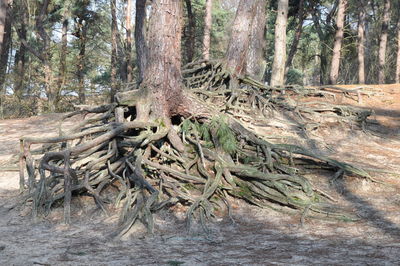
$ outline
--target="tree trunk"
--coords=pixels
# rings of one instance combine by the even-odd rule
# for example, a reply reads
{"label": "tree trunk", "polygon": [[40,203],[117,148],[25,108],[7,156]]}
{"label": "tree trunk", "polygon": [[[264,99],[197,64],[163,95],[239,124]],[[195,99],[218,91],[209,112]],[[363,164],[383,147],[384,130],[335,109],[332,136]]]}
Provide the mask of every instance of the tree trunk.
{"label": "tree trunk", "polygon": [[38,33],[42,40],[43,46],[43,52],[37,55],[41,60],[43,64],[44,73],[45,77],[45,89],[48,99],[48,106],[50,112],[55,112],[57,108],[56,103],[57,95],[57,91],[53,86],[53,76],[51,60],[52,55],[50,49],[50,44],[51,40],[44,27],[44,21],[48,11],[48,7],[51,0],[44,0],[43,4],[40,7],[40,13],[36,20],[36,29]]}
{"label": "tree trunk", "polygon": [[397,55],[396,66],[396,70],[395,79],[396,83],[400,83],[400,17],[397,24]]}
{"label": "tree trunk", "polygon": [[305,15],[304,4],[304,0],[300,0],[299,6],[299,10],[297,16],[298,20],[298,24],[296,30],[293,42],[292,42],[291,46],[285,65],[285,77],[292,64],[293,60],[296,53],[297,52],[298,44],[300,40],[302,34],[303,26],[303,22],[306,16]]}
{"label": "tree trunk", "polygon": [[111,12],[112,21],[111,22],[111,37],[112,41],[111,46],[112,44],[111,51],[111,82],[110,101],[112,102],[114,101],[114,97],[117,91],[117,30],[118,32],[117,28],[116,7],[116,0],[110,0]]}
{"label": "tree trunk", "polygon": [[[64,88],[66,80],[66,57],[67,53],[68,35],[67,37],[68,31],[68,24],[69,24],[67,15],[68,13],[68,9],[66,8],[64,12],[63,18],[62,31],[62,38],[61,43],[60,58],[59,73],[57,90],[61,92]],[[56,105],[57,105],[60,99],[60,93],[57,93]]]}
{"label": "tree trunk", "polygon": [[129,83],[132,82],[133,78],[132,59],[132,27],[131,23],[132,1],[130,0],[125,0],[126,2],[126,16],[125,21],[126,19],[126,72],[127,80],[125,80]]}
{"label": "tree trunk", "polygon": [[12,3],[12,0],[2,0],[0,6],[0,90],[2,93],[3,89],[5,80],[5,76],[7,68],[11,39],[11,19],[10,15]]}
{"label": "tree trunk", "polygon": [[147,50],[147,46],[144,32],[145,30],[146,7],[146,0],[136,0],[136,9],[135,26],[135,30],[134,34],[135,38],[136,58],[136,62],[138,70],[138,85],[142,82],[144,75],[144,71],[146,66]]}
{"label": "tree trunk", "polygon": [[205,14],[204,23],[204,28],[203,47],[203,57],[206,61],[210,59],[210,49],[211,37],[212,17],[212,0],[206,0]]}
{"label": "tree trunk", "polygon": [[334,44],[333,51],[333,55],[331,63],[330,78],[330,83],[332,84],[336,84],[339,74],[341,51],[342,44],[344,32],[344,27],[345,13],[347,4],[347,0],[339,0],[338,11],[336,23],[336,31]]}
{"label": "tree trunk", "polygon": [[84,104],[86,101],[86,97],[84,80],[85,74],[84,76],[85,70],[85,65],[86,57],[85,59],[86,47],[87,24],[83,25],[83,19],[80,18],[77,23],[77,36],[79,39],[79,54],[77,60],[77,68],[78,88],[78,92],[79,100],[80,104]]}
{"label": "tree trunk", "polygon": [[358,22],[358,48],[357,46],[358,54],[358,80],[359,84],[365,84],[365,24],[366,16],[364,6],[360,5],[359,7]]}
{"label": "tree trunk", "polygon": [[248,0],[250,1],[241,0],[239,4],[233,24],[232,29],[231,37],[228,46],[225,58],[226,67],[230,70],[233,76],[239,76],[243,75],[247,73],[247,65],[249,49],[251,40],[251,34],[249,34],[251,31],[254,17],[257,10],[257,6],[258,0]]}
{"label": "tree trunk", "polygon": [[273,65],[272,67],[271,86],[283,86],[284,84],[285,65],[286,57],[286,30],[287,26],[288,6],[288,0],[279,0],[278,5],[277,16],[275,26],[275,37],[274,52],[275,50]]}
{"label": "tree trunk", "polygon": [[[26,48],[22,41],[18,50],[15,55],[14,72],[15,72],[14,79],[14,92],[20,102],[21,98],[22,99],[24,83],[25,70],[26,56]],[[21,19],[21,28],[16,30],[19,31],[19,35],[21,35],[23,39],[26,39],[27,34],[26,25],[26,16]]]}
{"label": "tree trunk", "polygon": [[186,58],[187,62],[192,62],[194,57],[195,49],[195,33],[196,25],[195,14],[194,14],[192,9],[191,0],[185,0],[188,19],[188,20],[186,44],[185,43],[186,49]]}
{"label": "tree trunk", "polygon": [[378,81],[379,85],[385,83],[385,71],[386,55],[386,51],[388,35],[388,31],[390,16],[390,0],[385,0],[384,7],[381,32],[379,43],[378,61],[379,65]]}
{"label": "tree trunk", "polygon": [[159,118],[168,120],[176,111],[178,107],[183,103],[181,65],[181,43],[182,21],[182,8],[181,1],[171,0],[155,0],[152,6],[151,15],[149,23],[149,34],[148,38],[149,42],[148,56],[144,74],[142,89],[150,91],[150,97],[148,98],[152,114],[155,118]]}
{"label": "tree trunk", "polygon": [[248,55],[247,65],[246,69],[248,74],[257,80],[261,80],[264,74],[265,70],[266,62],[265,51],[265,47],[266,17],[266,7],[269,3],[269,0],[260,0],[256,3],[256,7],[255,16],[251,28],[251,33]]}

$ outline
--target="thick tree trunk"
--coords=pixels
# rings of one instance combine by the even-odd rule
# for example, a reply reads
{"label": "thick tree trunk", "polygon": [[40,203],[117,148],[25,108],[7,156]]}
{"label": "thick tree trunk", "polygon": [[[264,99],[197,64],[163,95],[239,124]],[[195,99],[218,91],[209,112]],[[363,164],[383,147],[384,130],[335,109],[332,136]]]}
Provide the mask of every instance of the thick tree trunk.
{"label": "thick tree trunk", "polygon": [[333,55],[331,63],[330,76],[330,83],[332,84],[336,84],[339,74],[341,51],[342,44],[344,32],[344,28],[345,12],[347,4],[347,0],[339,0],[338,11],[336,22],[336,31],[334,44],[333,51]]}
{"label": "thick tree trunk", "polygon": [[11,20],[10,11],[11,13],[12,0],[2,0],[0,4],[0,90],[2,93],[5,80],[5,76],[7,68],[7,65],[9,54],[11,39]]}
{"label": "thick tree trunk", "polygon": [[248,55],[247,65],[246,69],[248,74],[257,80],[261,80],[264,74],[266,64],[265,49],[266,15],[266,7],[269,3],[269,0],[258,0],[256,4],[256,8],[255,15],[251,28],[250,35],[251,33]]}
{"label": "thick tree trunk", "polygon": [[358,24],[358,42],[357,46],[358,54],[358,80],[359,84],[365,84],[365,32],[365,24],[366,16],[364,6],[359,5]]}
{"label": "thick tree trunk", "polygon": [[[183,102],[181,66],[181,43],[182,21],[182,8],[181,1],[171,0],[155,0],[152,6],[151,15],[149,23],[149,33],[148,40],[149,46],[145,68],[143,82],[141,88],[145,93],[149,93],[146,100],[151,100],[145,104],[150,105],[151,114],[156,118],[165,118],[167,122]],[[141,115],[138,111],[138,117]]]}
{"label": "thick tree trunk", "polygon": [[390,4],[391,6],[390,0],[385,0],[384,7],[381,32],[379,43],[378,61],[379,65],[378,81],[379,85],[385,83],[385,73],[386,53],[388,35],[388,32],[390,16]]}
{"label": "thick tree trunk", "polygon": [[304,0],[300,0],[299,6],[299,10],[297,15],[298,23],[293,41],[285,64],[285,77],[292,64],[293,60],[296,53],[297,52],[298,44],[300,40],[302,34],[303,28],[303,22],[305,18]]}
{"label": "thick tree trunk", "polygon": [[205,14],[204,23],[204,27],[203,46],[203,57],[206,61],[210,59],[210,51],[211,37],[212,17],[212,0],[206,0]]}
{"label": "thick tree trunk", "polygon": [[87,25],[83,23],[83,19],[80,18],[77,23],[77,36],[79,39],[79,53],[77,63],[77,73],[76,71],[78,82],[78,90],[79,102],[83,105],[86,101],[86,97],[84,79],[86,55],[86,41]]}
{"label": "thick tree trunk", "polygon": [[187,62],[192,62],[194,57],[195,49],[195,36],[196,22],[195,15],[192,9],[191,0],[185,0],[186,7],[188,20],[187,30],[186,43],[185,42],[186,49],[186,58]]}
{"label": "thick tree trunk", "polygon": [[278,5],[277,16],[275,26],[275,38],[274,51],[275,51],[272,69],[271,84],[273,86],[280,86],[284,85],[285,66],[286,58],[286,30],[287,26],[288,6],[288,0],[279,0]]}
{"label": "thick tree trunk", "polygon": [[125,0],[126,2],[126,11],[125,9],[126,15],[125,19],[126,25],[126,74],[127,80],[125,80],[129,83],[132,82],[133,78],[132,57],[132,26],[131,19],[132,5],[132,1],[130,0]]}
{"label": "thick tree trunk", "polygon": [[134,35],[135,39],[136,57],[136,62],[138,70],[138,85],[142,82],[144,76],[144,72],[146,65],[147,51],[147,47],[145,35],[144,31],[145,31],[146,6],[146,0],[136,0],[136,6],[135,29]]}
{"label": "thick tree trunk", "polygon": [[111,35],[112,43],[111,52],[111,82],[110,101],[112,102],[114,101],[114,97],[117,91],[117,33],[118,29],[117,28],[116,7],[116,0],[110,0],[111,12],[112,21],[111,22]]}
{"label": "thick tree trunk", "polygon": [[257,10],[257,6],[258,0],[241,0],[239,4],[233,24],[232,31],[226,54],[225,58],[225,62],[227,67],[231,72],[235,76],[239,76],[243,75],[247,73],[247,63],[249,55],[249,49],[251,41],[251,34],[248,34],[251,32],[254,18]]}
{"label": "thick tree trunk", "polygon": [[397,24],[397,53],[396,68],[395,79],[396,83],[400,83],[400,17],[399,20]]}

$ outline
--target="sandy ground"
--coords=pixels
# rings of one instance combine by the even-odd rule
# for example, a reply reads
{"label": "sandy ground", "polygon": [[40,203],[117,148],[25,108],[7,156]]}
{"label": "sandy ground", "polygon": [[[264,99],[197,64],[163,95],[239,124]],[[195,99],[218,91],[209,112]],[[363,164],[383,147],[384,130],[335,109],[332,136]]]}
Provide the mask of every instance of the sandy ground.
{"label": "sandy ground", "polygon": [[[361,103],[347,99],[337,99],[344,104],[355,105],[374,110],[373,123],[368,124],[365,132],[338,125],[326,125],[307,133],[294,126],[289,128],[273,120],[269,126],[259,129],[271,135],[286,137],[275,141],[295,142],[311,148],[315,151],[369,169],[372,176],[390,185],[381,185],[350,177],[330,184],[326,175],[309,176],[313,182],[336,198],[339,204],[352,209],[360,217],[360,221],[354,223],[321,221],[308,219],[301,225],[299,216],[288,216],[269,210],[262,210],[237,201],[234,205],[233,216],[234,222],[225,217],[210,225],[211,233],[206,235],[195,228],[193,232],[187,234],[181,212],[164,211],[156,216],[156,232],[154,236],[145,235],[143,228],[135,228],[130,236],[118,241],[108,238],[116,224],[116,216],[106,217],[90,203],[90,199],[75,200],[71,226],[62,225],[62,209],[55,209],[45,220],[33,221],[30,216],[28,207],[10,209],[18,192],[18,172],[0,172],[0,265],[308,265],[312,264],[327,265],[400,265],[400,193],[400,129],[400,85],[373,86],[373,89],[380,94],[372,98],[363,97]],[[41,136],[56,132],[60,113],[25,119],[0,120],[0,163],[10,158],[13,153],[18,152],[18,138],[24,135]]]}

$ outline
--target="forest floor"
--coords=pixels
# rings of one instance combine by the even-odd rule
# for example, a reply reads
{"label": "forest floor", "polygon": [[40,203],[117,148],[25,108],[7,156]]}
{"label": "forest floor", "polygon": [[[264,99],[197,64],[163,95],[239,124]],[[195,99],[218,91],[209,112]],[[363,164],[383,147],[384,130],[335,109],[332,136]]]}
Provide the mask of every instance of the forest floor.
{"label": "forest floor", "polygon": [[[43,220],[32,221],[28,207],[10,209],[18,192],[18,172],[0,172],[0,265],[235,265],[394,265],[400,265],[400,85],[371,86],[368,90],[377,93],[372,97],[363,96],[361,102],[345,98],[336,98],[337,103],[370,109],[374,112],[364,130],[344,124],[336,123],[324,124],[315,129],[306,131],[300,127],[287,115],[278,115],[266,125],[256,126],[258,131],[265,132],[271,142],[296,143],[311,149],[315,152],[333,157],[368,170],[374,178],[386,182],[385,186],[350,176],[330,183],[333,173],[318,173],[309,177],[313,183],[337,199],[338,204],[353,210],[360,218],[358,222],[326,221],[307,219],[301,224],[301,215],[289,216],[267,209],[260,209],[240,201],[234,201],[233,220],[223,217],[210,225],[211,233],[205,236],[200,229],[186,233],[183,210],[179,208],[161,213],[156,216],[155,236],[146,235],[144,228],[134,228],[131,235],[121,240],[111,240],[106,236],[116,227],[117,215],[106,217],[97,209],[89,197],[74,200],[71,226],[62,225],[62,208],[57,208]],[[21,136],[44,136],[57,132],[57,123],[62,114],[49,114],[24,119],[0,120],[0,165],[18,151],[19,145],[18,141]],[[354,85],[345,88],[358,87]]]}

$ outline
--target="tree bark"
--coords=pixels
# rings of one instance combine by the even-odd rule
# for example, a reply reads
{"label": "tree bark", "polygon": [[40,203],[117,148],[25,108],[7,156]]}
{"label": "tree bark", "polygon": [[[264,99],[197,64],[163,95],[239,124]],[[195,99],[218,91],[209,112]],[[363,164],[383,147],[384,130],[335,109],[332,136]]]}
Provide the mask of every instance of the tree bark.
{"label": "tree bark", "polygon": [[400,83],[400,17],[397,24],[397,55],[396,66],[395,81],[396,83]]}
{"label": "tree bark", "polygon": [[247,73],[255,79],[260,81],[264,75],[266,63],[265,48],[266,16],[266,7],[269,3],[269,0],[258,0],[256,4],[255,16],[253,20],[250,33],[251,34],[249,48],[247,64]]}
{"label": "tree bark", "polygon": [[134,35],[135,39],[136,57],[136,62],[138,70],[138,85],[142,82],[144,76],[144,72],[146,65],[147,51],[147,47],[145,35],[144,31],[145,31],[146,4],[146,0],[136,0],[136,6],[135,29]]}
{"label": "tree bark", "polygon": [[378,83],[381,84],[385,83],[385,74],[386,52],[388,35],[388,31],[390,16],[390,4],[391,6],[390,0],[385,0],[384,4],[384,8],[382,21],[381,36],[380,34],[379,47],[378,58],[379,68],[378,79]]}
{"label": "tree bark", "polygon": [[289,51],[285,65],[285,77],[292,64],[293,60],[296,53],[297,52],[298,44],[300,40],[302,34],[303,28],[303,22],[305,18],[304,0],[300,0],[299,6],[299,10],[297,15],[298,23],[295,34],[294,39],[291,45],[290,51]]}
{"label": "tree bark", "polygon": [[358,42],[357,46],[358,56],[358,80],[359,84],[365,84],[365,25],[366,15],[365,10],[363,5],[364,1],[362,1],[360,7],[359,5],[358,24]]}
{"label": "tree bark", "polygon": [[77,34],[76,34],[79,39],[79,51],[77,63],[77,73],[76,71],[78,82],[78,92],[79,100],[80,104],[84,104],[86,101],[86,97],[84,80],[85,74],[84,76],[85,71],[86,51],[87,24],[84,25],[83,21],[85,21],[81,18],[80,17],[77,21]]}
{"label": "tree bark", "polygon": [[133,78],[132,57],[132,26],[131,19],[132,5],[132,1],[130,0],[125,0],[126,2],[126,11],[125,9],[126,15],[125,19],[126,23],[126,68],[127,80],[125,80],[129,83],[132,82]]}
{"label": "tree bark", "polygon": [[226,54],[225,58],[225,62],[226,66],[234,76],[241,76],[247,73],[247,64],[251,39],[251,34],[250,34],[257,7],[258,0],[241,0],[239,4],[233,24],[232,31]]}
{"label": "tree bark", "polygon": [[275,37],[274,52],[275,50],[273,65],[272,67],[271,86],[280,86],[284,85],[285,66],[286,56],[286,30],[287,26],[288,6],[288,0],[279,0],[278,3],[277,17],[275,25]]}
{"label": "tree bark", "polygon": [[[15,72],[14,79],[15,88],[14,86],[14,92],[18,99],[19,100],[21,100],[23,94],[24,80],[25,73],[26,53],[26,48],[22,41],[19,48],[16,52],[15,56],[14,71]],[[21,27],[16,31],[19,31],[19,35],[21,35],[23,39],[26,39],[27,34],[26,25],[26,21],[27,19],[25,15],[21,19]]]}
{"label": "tree bark", "polygon": [[114,97],[117,91],[117,38],[117,34],[118,29],[117,28],[116,7],[116,0],[110,0],[111,12],[112,21],[111,22],[111,41],[112,39],[111,48],[111,82],[110,101],[112,102],[114,101]]}
{"label": "tree bark", "polygon": [[338,11],[336,22],[336,31],[334,44],[333,51],[333,55],[331,63],[330,78],[330,83],[332,84],[336,84],[339,74],[340,63],[341,51],[342,44],[344,32],[344,27],[345,13],[347,4],[347,0],[339,0]]}
{"label": "tree bark", "polygon": [[194,57],[195,49],[195,33],[196,25],[195,14],[194,14],[192,9],[191,0],[185,0],[186,7],[188,20],[187,30],[186,43],[185,42],[186,50],[186,58],[187,62],[192,62]]}
{"label": "tree bark", "polygon": [[210,59],[210,49],[211,37],[212,17],[212,4],[213,4],[212,0],[206,0],[205,14],[204,23],[204,27],[203,46],[203,57],[206,61]]}
{"label": "tree bark", "polygon": [[176,113],[179,106],[183,103],[181,65],[181,44],[182,22],[182,8],[181,1],[173,0],[155,0],[152,6],[151,15],[149,23],[149,46],[144,74],[144,79],[141,88],[146,94],[150,92],[150,97],[146,98],[150,101],[152,115],[159,120],[164,118],[168,121],[171,116]]}
{"label": "tree bark", "polygon": [[13,0],[2,0],[0,6],[0,89],[1,93],[3,90],[5,80],[5,76],[7,68],[7,65],[9,54],[11,39],[11,18],[10,13]]}
{"label": "tree bark", "polygon": [[[65,10],[63,15],[62,34],[61,44],[60,55],[59,76],[58,79],[58,91],[62,91],[64,88],[66,80],[66,58],[67,52],[68,38],[67,33],[68,35],[68,28],[69,24],[68,19],[68,11],[69,13],[68,7],[65,7]],[[60,93],[57,93],[56,105],[57,105],[60,99]]]}

